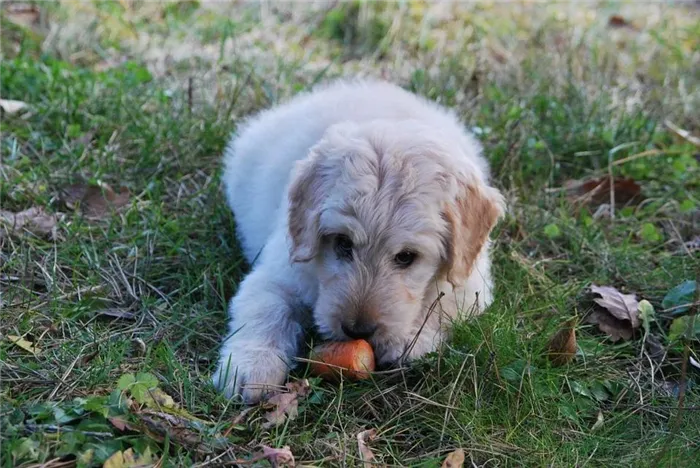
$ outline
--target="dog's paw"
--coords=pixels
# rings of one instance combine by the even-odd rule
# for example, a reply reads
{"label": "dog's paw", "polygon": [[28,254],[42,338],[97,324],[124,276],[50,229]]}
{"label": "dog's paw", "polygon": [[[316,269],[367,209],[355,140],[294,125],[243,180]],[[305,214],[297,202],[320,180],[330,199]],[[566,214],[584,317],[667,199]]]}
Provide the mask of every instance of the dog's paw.
{"label": "dog's paw", "polygon": [[260,401],[268,394],[285,383],[289,369],[285,356],[280,351],[270,348],[243,349],[237,348],[231,352],[222,353],[217,370],[212,378],[213,383],[216,388],[229,398],[241,396],[245,404],[254,404]]}

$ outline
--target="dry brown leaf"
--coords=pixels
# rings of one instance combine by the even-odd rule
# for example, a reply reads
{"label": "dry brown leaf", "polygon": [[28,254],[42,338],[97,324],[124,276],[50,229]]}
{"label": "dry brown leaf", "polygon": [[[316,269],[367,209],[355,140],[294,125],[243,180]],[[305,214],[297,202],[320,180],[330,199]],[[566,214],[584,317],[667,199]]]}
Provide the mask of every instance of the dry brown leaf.
{"label": "dry brown leaf", "polygon": [[586,322],[591,324],[598,325],[598,328],[603,332],[608,335],[613,342],[617,342],[621,339],[626,340],[630,340],[634,333],[632,328],[629,322],[617,319],[605,311],[601,310],[594,310],[586,318]]}
{"label": "dry brown leaf", "polygon": [[465,458],[464,450],[462,448],[458,448],[447,456],[442,465],[442,468],[459,468],[463,467],[464,462]]}
{"label": "dry brown leaf", "polygon": [[616,207],[637,203],[641,200],[641,187],[633,179],[625,178],[613,178],[612,185],[608,176],[586,180],[569,180],[563,185],[567,192],[567,196],[572,203],[577,204],[586,204],[597,206],[604,204],[609,204],[611,199],[611,191],[614,191],[614,198]]}
{"label": "dry brown leaf", "polygon": [[569,319],[551,338],[548,345],[548,357],[551,363],[555,366],[562,366],[572,361],[576,355],[577,347],[575,328],[575,319]]}
{"label": "dry brown leaf", "polygon": [[110,215],[112,210],[117,210],[128,204],[130,196],[129,190],[125,187],[121,187],[118,194],[108,184],[94,185],[89,185],[82,183],[78,183],[64,187],[61,191],[61,199],[70,209],[79,209],[87,218],[98,219],[104,218]]}
{"label": "dry brown leaf", "polygon": [[610,15],[608,22],[608,26],[615,28],[628,28],[634,30],[639,29],[631,23],[621,15]]}
{"label": "dry brown leaf", "polygon": [[4,16],[11,22],[17,25],[31,28],[37,26],[40,22],[40,9],[35,5],[30,4],[26,2],[10,3],[6,2],[6,5],[4,9]]}
{"label": "dry brown leaf", "polygon": [[134,430],[133,426],[130,423],[123,419],[116,417],[111,417],[107,419],[109,420],[109,422],[117,429],[121,431],[132,430]]}
{"label": "dry brown leaf", "polygon": [[19,234],[24,231],[32,233],[36,235],[47,235],[54,237],[56,226],[58,222],[58,216],[47,213],[40,207],[33,207],[18,213],[14,213],[9,211],[0,211],[0,239],[9,234]]}
{"label": "dry brown leaf", "polygon": [[36,356],[42,351],[31,342],[19,336],[13,335],[7,335],[6,337],[8,341],[9,341],[20,348]]}
{"label": "dry brown leaf", "polygon": [[373,453],[368,446],[368,442],[371,442],[376,436],[376,429],[370,429],[361,432],[357,434],[358,450],[360,458],[364,468],[371,468],[374,464],[373,462],[375,458]]}
{"label": "dry brown leaf", "polygon": [[17,100],[0,99],[0,107],[4,113],[11,115],[25,109],[29,107],[25,102]]}
{"label": "dry brown leaf", "polygon": [[633,329],[639,328],[641,324],[638,310],[639,304],[635,294],[623,294],[614,287],[604,286],[597,286],[593,284],[591,288],[592,293],[600,294],[601,298],[595,298],[594,301],[598,304],[603,307],[615,317],[620,320],[625,320],[629,321]]}
{"label": "dry brown leaf", "polygon": [[254,455],[249,459],[237,459],[236,462],[239,465],[249,465],[254,464],[259,461],[265,459],[269,461],[273,468],[280,466],[295,467],[295,459],[288,445],[278,449],[263,445],[259,445],[262,451]]}
{"label": "dry brown leaf", "polygon": [[263,424],[263,428],[268,428],[277,426],[283,423],[288,419],[294,419],[298,414],[298,405],[299,399],[304,397],[309,393],[310,387],[307,378],[297,382],[290,382],[286,384],[287,392],[273,395],[262,405],[267,408],[273,408],[265,416],[267,422]]}
{"label": "dry brown leaf", "polygon": [[295,460],[289,446],[285,446],[279,449],[273,448],[266,446],[262,446],[263,453],[263,457],[269,461],[273,467],[273,468],[282,465],[293,467],[295,466]]}

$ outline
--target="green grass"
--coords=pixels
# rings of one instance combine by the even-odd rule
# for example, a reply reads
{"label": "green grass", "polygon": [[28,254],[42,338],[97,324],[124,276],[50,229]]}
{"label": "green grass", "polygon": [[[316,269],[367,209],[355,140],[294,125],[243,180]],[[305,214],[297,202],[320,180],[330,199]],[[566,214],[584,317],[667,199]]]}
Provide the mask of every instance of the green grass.
{"label": "green grass", "polygon": [[[462,446],[469,466],[700,466],[700,369],[682,365],[687,353],[700,361],[700,335],[668,336],[674,314],[661,304],[669,289],[700,274],[700,255],[681,246],[698,234],[700,168],[695,145],[670,131],[664,121],[700,135],[697,49],[700,26],[694,7],[668,7],[660,17],[650,14],[655,6],[632,8],[609,3],[590,10],[536,7],[507,12],[494,6],[465,6],[442,18],[422,2],[392,5],[342,4],[331,10],[280,8],[214,11],[193,1],[180,5],[108,3],[43,7],[49,21],[65,26],[51,36],[45,31],[3,26],[2,98],[29,102],[30,113],[2,116],[0,204],[15,213],[36,205],[63,214],[54,239],[26,232],[0,237],[0,424],[2,466],[98,466],[117,450],[150,451],[162,466],[187,466],[217,457],[214,464],[250,457],[260,445],[289,446],[297,461],[316,466],[359,465],[356,434],[375,427],[379,435],[370,445],[378,461],[389,465],[439,466],[449,451]],[[264,409],[255,409],[244,422],[233,421],[244,407],[219,396],[209,384],[226,321],[226,304],[247,270],[234,236],[234,219],[224,202],[219,183],[221,149],[241,118],[327,78],[359,71],[384,74],[406,87],[456,109],[483,141],[497,184],[509,198],[509,214],[494,232],[496,299],[486,315],[457,327],[451,345],[399,374],[341,386],[311,380],[313,393],[300,403],[299,417],[271,430],[262,428]],[[572,364],[554,368],[545,357],[548,339],[571,317],[581,318],[594,307],[589,284],[611,285],[650,301],[657,313],[650,330],[667,353],[663,361],[654,361],[639,332],[632,340],[613,343],[589,323],[577,323],[578,353]],[[140,416],[123,402],[124,374],[150,373],[179,406],[210,424],[185,429],[203,439],[188,444],[176,427],[163,439],[155,429],[118,430],[107,418],[120,417],[136,425]],[[610,169],[617,176],[634,178],[642,187],[643,203],[615,209],[615,218],[595,216],[596,206],[575,206],[559,188],[568,180],[607,175]],[[92,221],[61,203],[61,188],[80,182],[129,188],[128,206]],[[607,28],[607,16],[620,11],[641,30]],[[40,348],[36,356],[10,342],[6,335],[20,335]],[[133,30],[147,34],[153,42],[146,48],[133,40]],[[187,56],[165,61],[166,50],[185,50]],[[115,309],[132,315],[117,319],[102,312]],[[75,14],[92,26],[75,28]],[[303,366],[292,377],[304,377]]]}

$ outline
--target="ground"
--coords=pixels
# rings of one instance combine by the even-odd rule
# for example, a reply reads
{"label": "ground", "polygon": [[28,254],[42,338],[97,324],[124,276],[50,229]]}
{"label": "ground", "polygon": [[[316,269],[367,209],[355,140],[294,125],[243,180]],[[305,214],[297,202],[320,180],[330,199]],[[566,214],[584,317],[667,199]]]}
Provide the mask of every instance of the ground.
{"label": "ground", "polygon": [[[0,191],[3,224],[0,228],[0,455],[2,466],[126,466],[135,460],[160,466],[267,464],[290,454],[303,466],[361,465],[368,455],[359,449],[357,434],[376,429],[366,444],[377,464],[440,466],[447,454],[461,447],[469,466],[700,466],[700,322],[694,319],[700,259],[699,122],[700,11],[695,4],[501,4],[493,2],[431,5],[420,1],[379,4],[356,3],[232,4],[205,2],[121,2],[3,3],[1,93],[3,100]],[[352,75],[381,76],[455,109],[484,145],[495,183],[507,196],[510,211],[493,234],[496,301],[482,318],[458,324],[451,345],[400,372],[357,383],[335,384],[312,379],[305,390],[306,366],[292,373],[299,415],[270,422],[269,408],[248,409],[217,394],[209,382],[226,322],[226,304],[247,269],[235,240],[233,216],[225,206],[219,182],[221,148],[243,117],[329,78]],[[642,302],[627,320],[614,319],[594,301],[591,285],[612,287]],[[549,340],[559,329],[564,336],[561,360],[548,353]]]}

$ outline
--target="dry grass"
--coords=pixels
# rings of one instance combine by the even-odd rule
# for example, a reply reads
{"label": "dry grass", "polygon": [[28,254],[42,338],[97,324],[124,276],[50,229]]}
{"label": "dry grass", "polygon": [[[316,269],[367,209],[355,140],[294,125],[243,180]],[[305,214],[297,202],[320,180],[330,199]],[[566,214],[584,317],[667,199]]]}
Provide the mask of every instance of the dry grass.
{"label": "dry grass", "polygon": [[[699,21],[695,5],[647,4],[429,4],[425,2],[374,4],[261,4],[113,2],[107,3],[63,2],[59,5],[40,4],[40,21],[19,29],[17,14],[3,13],[2,97],[30,102],[30,114],[2,117],[1,209],[16,212],[35,205],[62,215],[53,239],[26,232],[0,238],[1,410],[3,467],[44,462],[80,464],[80,456],[97,465],[118,449],[155,453],[160,465],[225,464],[254,453],[259,444],[291,448],[297,460],[316,465],[358,465],[357,434],[370,427],[378,431],[370,447],[381,464],[438,466],[451,449],[464,447],[468,462],[475,466],[692,465],[700,438],[698,375],[683,353],[699,356],[696,339],[670,340],[671,313],[661,305],[667,290],[698,275],[698,252],[687,245],[698,233],[698,148],[663,125],[666,120],[697,135]],[[223,202],[218,182],[220,149],[240,118],[327,78],[352,74],[382,76],[456,109],[484,142],[498,184],[509,196],[511,211],[496,233],[497,300],[487,316],[460,326],[450,347],[399,374],[339,387],[312,381],[313,393],[300,404],[300,417],[270,431],[262,428],[264,409],[257,408],[241,423],[233,421],[243,408],[218,396],[208,383],[224,325],[226,304],[246,270],[234,237],[234,221]],[[641,337],[613,344],[589,325],[579,322],[577,358],[565,367],[551,367],[544,356],[548,337],[572,316],[581,317],[594,306],[587,289],[591,282],[614,285],[651,301],[658,314],[651,331],[666,355],[661,360]],[[152,372],[169,395],[190,413],[209,422],[201,445],[215,445],[217,433],[228,433],[228,450],[204,454],[176,437],[163,441],[144,430],[118,431],[101,412],[138,421],[139,416],[112,399],[122,374]],[[559,189],[566,180],[605,175],[635,178],[642,187],[643,203],[617,207],[614,221],[592,207],[578,208]],[[61,188],[81,180],[130,189],[129,203],[119,211],[89,220],[60,201]],[[41,348],[36,357],[6,340],[7,335],[21,335]],[[624,19],[622,26],[610,27],[611,14]]]}

